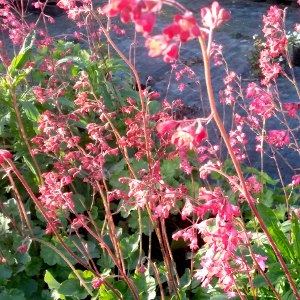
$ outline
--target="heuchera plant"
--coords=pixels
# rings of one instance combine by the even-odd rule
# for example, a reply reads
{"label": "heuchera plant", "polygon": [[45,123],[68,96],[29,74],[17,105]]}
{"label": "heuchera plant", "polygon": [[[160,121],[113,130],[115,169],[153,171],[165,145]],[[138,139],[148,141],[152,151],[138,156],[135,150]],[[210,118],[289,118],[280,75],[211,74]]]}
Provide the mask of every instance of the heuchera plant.
{"label": "heuchera plant", "polygon": [[[263,18],[266,47],[260,54],[260,66],[263,77],[260,84],[250,83],[246,89],[242,88],[241,77],[229,70],[222,53],[222,46],[213,42],[214,29],[230,19],[230,14],[214,2],[200,11],[201,23],[178,2],[171,0],[112,0],[102,8],[94,10],[92,0],[81,0],[81,6],[74,0],[61,0],[56,4],[67,11],[68,18],[77,21],[77,27],[86,29],[86,34],[74,32],[76,39],[87,39],[90,46],[90,53],[79,51],[77,60],[73,55],[75,48],[61,50],[47,30],[38,30],[38,23],[28,25],[24,20],[25,7],[5,0],[0,0],[1,29],[8,30],[13,44],[22,46],[19,55],[11,61],[1,41],[0,56],[6,71],[2,88],[10,91],[17,124],[32,161],[31,168],[37,177],[38,191],[28,184],[14,162],[12,153],[0,149],[0,163],[17,198],[22,216],[26,219],[16,185],[21,183],[46,222],[45,235],[64,248],[66,256],[56,249],[73,271],[80,284],[94,300],[105,296],[104,287],[118,299],[154,299],[156,295],[155,286],[159,286],[161,298],[165,299],[166,287],[171,299],[186,299],[187,295],[177,272],[166,229],[166,219],[177,214],[190,225],[173,232],[172,238],[176,241],[183,239],[191,250],[191,278],[201,281],[202,287],[210,287],[215,277],[228,298],[236,296],[245,299],[250,295],[256,299],[257,294],[255,278],[265,280],[273,298],[281,299],[284,293],[268,276],[266,262],[271,255],[277,263],[276,268],[281,270],[290,295],[300,300],[296,278],[300,261],[298,210],[289,208],[289,200],[299,182],[299,175],[295,174],[289,188],[285,187],[279,167],[278,172],[281,180],[290,230],[289,239],[283,232],[274,213],[263,201],[264,189],[273,182],[262,171],[255,175],[254,169],[250,169],[251,177],[245,178],[244,165],[248,162],[246,133],[242,130],[245,124],[256,134],[256,150],[260,153],[262,166],[264,153],[271,149],[276,166],[277,147],[288,147],[296,151],[300,151],[295,133],[298,127],[292,129],[286,117],[298,118],[299,102],[281,103],[275,79],[282,74],[292,83],[300,95],[292,68],[285,33],[285,11],[273,6]],[[120,28],[110,26],[112,18],[119,15],[122,22],[134,22],[136,32],[142,32],[150,57],[162,56],[163,61],[171,63],[171,70],[177,69],[181,45],[197,38],[202,53],[209,110],[206,118],[176,120],[174,111],[182,106],[180,99],[169,103],[164,99],[161,111],[153,112],[152,106],[159,94],[142,88],[137,72],[133,65],[115,45],[109,31],[124,35]],[[234,113],[234,127],[227,135],[216,107],[210,73],[211,58],[216,66],[224,66],[226,74],[224,81],[226,88],[220,92],[220,103],[241,107],[243,114]],[[16,84],[34,70],[40,76],[34,78],[31,94],[35,101],[30,110],[38,113],[34,137],[28,138],[24,129]],[[151,249],[144,258],[142,249],[143,222],[142,213],[146,213],[160,245],[166,280],[164,286],[157,266],[151,261]],[[137,93],[131,85],[117,83],[114,77],[113,60],[104,51],[99,38],[103,36],[133,72]],[[138,216],[138,233],[121,240],[113,217],[122,211],[128,217],[135,209]],[[100,270],[94,262],[88,242],[83,239],[82,232],[101,247],[102,255],[111,259],[115,274]],[[155,36],[151,35],[158,14],[164,5],[171,5],[179,10],[172,23]],[[227,171],[221,156],[222,146],[209,143],[209,123],[216,125],[233,163],[232,172]],[[16,250],[22,254],[29,252],[30,240],[53,248],[53,244],[34,236],[30,228],[30,234]],[[31,4],[40,11],[44,21],[54,22],[53,18],[44,14],[45,3],[38,1]],[[95,214],[96,200],[100,201],[105,214],[100,226]],[[255,223],[255,230],[249,230],[242,215],[248,210]],[[44,59],[36,63],[29,60],[30,52],[35,46]],[[291,70],[291,76],[274,59],[280,55],[285,57]],[[283,128],[266,129],[266,121],[276,117]],[[175,73],[177,81],[187,72],[190,79],[197,75],[188,67]],[[214,175],[220,176],[227,182],[226,188],[211,183]],[[37,161],[41,158],[51,158],[51,166],[42,169]],[[74,251],[65,239],[74,235],[79,242]],[[134,263],[130,252],[138,242],[140,247]],[[85,201],[78,191],[85,189],[92,200]],[[76,263],[90,273],[79,272],[72,267]],[[63,295],[70,296],[61,284],[56,290]],[[176,170],[165,171],[167,163],[176,164]],[[205,254],[198,253],[200,239],[204,243]],[[112,170],[121,166],[122,170],[116,174],[109,174],[108,165]],[[249,285],[246,289],[240,280],[244,273]],[[77,61],[85,55],[89,57],[83,66]],[[150,272],[156,279],[149,277],[143,287],[141,282]],[[108,17],[108,26],[104,27],[101,21],[103,16]],[[178,89],[183,92],[185,85],[180,82]],[[2,250],[2,264],[7,259]],[[149,287],[148,282],[154,282],[154,289]],[[85,294],[75,294],[81,300]],[[265,251],[259,251],[260,242]],[[135,275],[129,273],[136,268]],[[180,179],[169,178],[176,175]]]}

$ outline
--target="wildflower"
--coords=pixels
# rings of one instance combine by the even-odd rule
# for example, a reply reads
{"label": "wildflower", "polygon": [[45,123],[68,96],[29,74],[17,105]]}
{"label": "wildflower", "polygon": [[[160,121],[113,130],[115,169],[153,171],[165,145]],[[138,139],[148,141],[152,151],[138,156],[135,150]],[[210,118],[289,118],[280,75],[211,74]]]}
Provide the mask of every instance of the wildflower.
{"label": "wildflower", "polygon": [[271,130],[273,131],[269,131],[269,140],[268,140],[270,144],[275,144],[275,147],[281,147],[285,144],[286,145],[288,145],[290,140],[289,139],[289,134],[287,130],[281,130],[283,131],[277,130]]}
{"label": "wildflower", "polygon": [[225,11],[225,9],[220,9],[219,3],[215,0],[212,4],[211,9],[210,9],[206,7],[201,9],[201,12],[202,22],[204,26],[209,28],[212,29],[219,26],[223,21],[226,21],[230,19],[230,13]]}
{"label": "wildflower", "polygon": [[258,254],[254,254],[256,260],[258,264],[262,270],[262,271],[266,271],[264,270],[268,267],[265,263],[265,262],[267,259],[267,257],[264,257]]}
{"label": "wildflower", "polygon": [[162,134],[167,132],[171,130],[176,126],[178,122],[173,120],[168,120],[163,122],[162,122],[157,125],[157,130],[159,134]]}
{"label": "wildflower", "polygon": [[143,274],[146,272],[146,269],[143,264],[138,268],[138,273]]}
{"label": "wildflower", "polygon": [[189,40],[190,40],[200,35],[200,29],[198,25],[197,24],[196,19],[189,16],[183,16],[178,14],[174,16],[174,21],[172,24],[165,28],[163,32],[167,39],[169,41],[173,40],[174,37],[178,35],[180,42],[185,43]]}
{"label": "wildflower", "polygon": [[[195,146],[202,143],[203,140],[206,136],[206,134],[203,126],[202,126],[200,121],[197,121],[189,125],[185,126],[180,125],[176,130],[172,137],[172,143],[179,147],[187,148],[191,150]],[[197,129],[194,128],[195,123],[197,124]]]}
{"label": "wildflower", "polygon": [[148,12],[150,13],[146,13],[142,14],[142,17],[135,22],[135,27],[137,32],[144,32],[145,34],[149,34],[152,30],[156,20],[156,17],[154,12]]}
{"label": "wildflower", "polygon": [[44,4],[39,1],[37,2],[33,2],[32,5],[37,9],[42,9],[44,5]]}
{"label": "wildflower", "polygon": [[99,289],[100,288],[103,283],[104,285],[105,280],[103,278],[99,277],[93,280],[92,281],[91,283],[93,288],[95,289]]}
{"label": "wildflower", "polygon": [[300,175],[294,175],[292,178],[293,180],[291,184],[288,185],[290,186],[298,186],[300,183]]}
{"label": "wildflower", "polygon": [[182,92],[184,89],[186,85],[182,83],[181,83],[178,85],[178,89]]}
{"label": "wildflower", "polygon": [[17,250],[22,254],[27,252],[28,246],[27,245],[23,245],[17,248]]}
{"label": "wildflower", "polygon": [[4,161],[4,159],[11,159],[13,156],[11,153],[6,150],[0,150],[0,163],[3,163]]}

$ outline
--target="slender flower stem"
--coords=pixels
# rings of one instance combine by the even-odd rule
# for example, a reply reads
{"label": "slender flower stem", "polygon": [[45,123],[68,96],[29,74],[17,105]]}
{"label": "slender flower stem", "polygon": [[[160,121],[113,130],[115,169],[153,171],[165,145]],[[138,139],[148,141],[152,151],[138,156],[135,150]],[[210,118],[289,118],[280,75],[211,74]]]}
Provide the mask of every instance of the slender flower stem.
{"label": "slender flower stem", "polygon": [[88,270],[95,274],[94,270],[91,268],[75,255],[64,242],[57,231],[51,220],[48,216],[44,209],[24,179],[10,159],[6,159],[12,170],[16,175],[21,182],[40,211],[50,226],[52,230],[58,239],[59,241],[65,249],[74,259]]}
{"label": "slender flower stem", "polygon": [[61,256],[64,260],[70,267],[75,274],[79,280],[81,285],[84,286],[84,287],[89,294],[89,295],[93,296],[93,294],[84,281],[81,277],[80,275],[71,263],[63,253],[62,253],[52,245],[49,243],[37,238],[26,238],[24,241],[31,239],[32,240],[37,241],[51,248]]}
{"label": "slender flower stem", "polygon": [[218,126],[225,143],[234,165],[242,186],[244,195],[247,200],[249,205],[255,216],[258,220],[262,229],[266,235],[285,273],[293,291],[297,299],[300,300],[300,296],[290,274],[290,273],[276,245],[263,221],[258,212],[249,195],[243,175],[242,171],[236,158],[232,148],[228,137],[222,123],[219,117],[214,100],[211,82],[210,72],[209,59],[207,55],[204,39],[200,35],[199,41],[202,51],[205,71],[205,75],[207,90],[209,98],[211,109],[214,114],[214,118]]}
{"label": "slender flower stem", "polygon": [[16,98],[12,82],[12,79],[8,69],[7,67],[7,74],[8,78],[12,97],[15,111],[17,116],[18,123],[20,127],[21,132],[25,143],[28,149],[39,175],[41,183],[43,184],[43,179],[42,174],[38,165],[28,141],[25,132],[22,122],[21,118],[17,104]]}

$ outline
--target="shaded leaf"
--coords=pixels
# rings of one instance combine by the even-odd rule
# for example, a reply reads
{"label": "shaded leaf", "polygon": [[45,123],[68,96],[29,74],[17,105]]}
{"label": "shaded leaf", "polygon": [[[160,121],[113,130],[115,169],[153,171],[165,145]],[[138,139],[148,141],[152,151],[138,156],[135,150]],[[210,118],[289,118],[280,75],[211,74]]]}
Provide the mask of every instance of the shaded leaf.
{"label": "shaded leaf", "polygon": [[300,260],[300,229],[298,220],[296,215],[294,211],[292,213],[292,219],[291,228],[292,232],[293,246],[295,253],[295,254],[297,258],[299,262]]}
{"label": "shaded leaf", "polygon": [[0,265],[0,278],[5,278],[7,279],[11,277],[12,273],[12,271],[10,267],[3,263],[1,264]]}
{"label": "shaded leaf", "polygon": [[35,257],[35,256],[30,259],[32,260],[25,264],[25,270],[26,274],[30,277],[36,275],[38,275],[42,266],[42,259],[39,257]]}
{"label": "shaded leaf", "polygon": [[24,295],[23,291],[14,288],[14,289],[7,290],[1,291],[0,296],[0,300],[26,300],[25,296]]}
{"label": "shaded leaf", "polygon": [[66,296],[71,296],[75,297],[79,299],[84,299],[87,297],[88,293],[83,286],[80,285],[80,281],[79,280],[74,278],[71,278],[61,283],[60,287],[58,288],[58,292],[63,295]]}
{"label": "shaded leaf", "polygon": [[34,104],[28,101],[22,100],[21,103],[24,110],[29,120],[36,122],[40,121],[40,114],[38,110],[37,109]]}
{"label": "shaded leaf", "polygon": [[295,257],[292,246],[289,243],[280,226],[280,224],[273,211],[272,210],[261,203],[257,203],[257,209],[261,217],[276,245],[281,252],[283,256],[290,258],[294,260],[295,260]]}

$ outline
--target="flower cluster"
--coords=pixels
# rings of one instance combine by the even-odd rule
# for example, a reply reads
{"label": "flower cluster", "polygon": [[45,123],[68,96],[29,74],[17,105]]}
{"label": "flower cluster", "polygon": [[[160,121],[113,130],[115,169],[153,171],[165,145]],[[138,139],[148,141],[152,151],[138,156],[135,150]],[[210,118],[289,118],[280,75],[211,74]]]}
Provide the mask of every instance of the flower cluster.
{"label": "flower cluster", "polygon": [[265,49],[261,51],[259,60],[261,72],[265,78],[260,82],[264,85],[270,86],[271,85],[270,81],[274,78],[276,78],[280,73],[284,73],[279,62],[275,63],[273,59],[281,55],[287,57],[287,49],[288,41],[284,35],[284,32],[281,27],[280,22],[282,21],[282,17],[283,11],[275,6],[272,6],[268,12],[267,16],[264,16],[263,20],[264,24],[263,32],[265,37],[267,38],[266,47]]}
{"label": "flower cluster", "polygon": [[[172,136],[171,142],[176,145],[177,149],[186,149],[191,150],[196,146],[202,143],[202,142],[206,137],[206,133],[204,128],[201,123],[201,119],[196,119],[195,121],[191,122],[170,120],[162,122],[157,125],[157,132],[161,135],[171,130],[178,124],[179,125],[175,130]],[[195,128],[196,125],[196,130]]]}

